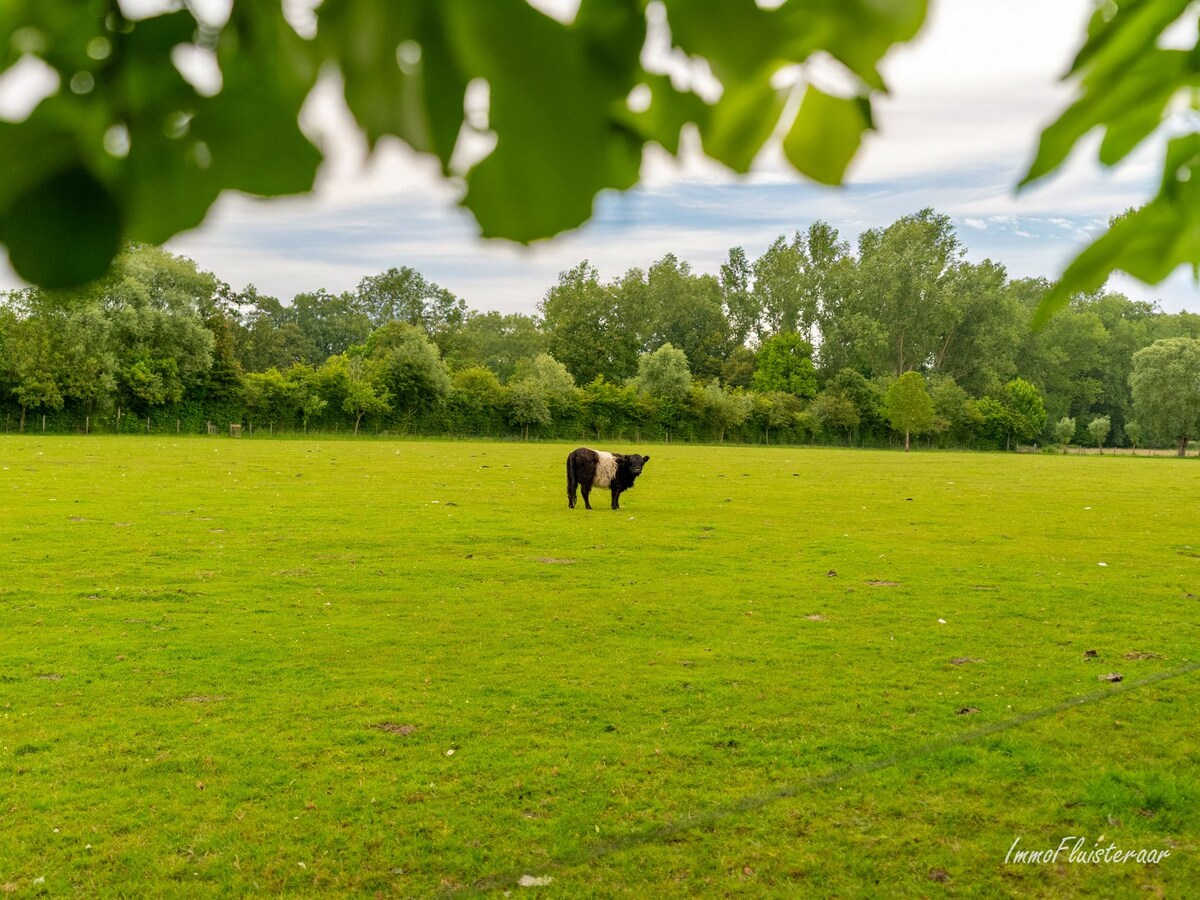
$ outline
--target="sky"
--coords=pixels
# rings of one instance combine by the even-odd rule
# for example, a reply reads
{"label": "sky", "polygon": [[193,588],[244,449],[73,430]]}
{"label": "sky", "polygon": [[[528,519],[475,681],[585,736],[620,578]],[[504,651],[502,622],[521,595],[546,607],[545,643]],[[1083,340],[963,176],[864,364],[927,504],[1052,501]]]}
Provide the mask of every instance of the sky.
{"label": "sky", "polygon": [[[932,3],[926,26],[915,41],[892,50],[881,67],[891,93],[875,102],[876,124],[840,189],[818,186],[790,170],[775,147],[766,150],[749,175],[739,177],[690,150],[678,161],[655,147],[646,148],[640,186],[626,193],[606,192],[597,198],[594,218],[582,228],[531,247],[481,239],[472,217],[455,205],[462,188],[439,178],[437,165],[395,142],[382,142],[369,160],[332,78],[321,83],[305,107],[301,123],[328,155],[314,192],[306,197],[263,200],[227,192],[200,227],[170,240],[168,249],[189,257],[238,290],[248,284],[285,302],[305,290],[351,290],[362,277],[406,265],[462,297],[472,309],[532,313],[559,273],[588,258],[607,280],[673,252],[699,272],[716,273],[734,245],[756,258],[776,239],[823,219],[847,240],[929,206],[951,217],[969,259],[1001,261],[1012,277],[1057,276],[1090,237],[1102,231],[1109,217],[1154,195],[1161,142],[1142,148],[1113,170],[1095,163],[1096,140],[1085,140],[1058,175],[1018,193],[1014,189],[1032,158],[1040,132],[1072,98],[1072,88],[1061,81],[1083,35],[1092,0],[944,0]],[[1156,287],[1117,275],[1109,286],[1138,299],[1160,301],[1164,309],[1200,311],[1200,292],[1189,271],[1181,270]],[[534,6],[569,19],[578,0],[534,0]],[[0,259],[0,290],[18,282]]]}

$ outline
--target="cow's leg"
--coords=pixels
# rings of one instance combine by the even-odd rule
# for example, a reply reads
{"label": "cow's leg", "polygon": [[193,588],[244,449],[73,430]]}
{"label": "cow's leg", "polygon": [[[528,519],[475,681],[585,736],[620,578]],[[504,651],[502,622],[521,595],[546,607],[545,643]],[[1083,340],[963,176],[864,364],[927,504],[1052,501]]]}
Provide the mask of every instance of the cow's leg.
{"label": "cow's leg", "polygon": [[591,510],[592,508],[590,505],[589,497],[591,489],[591,485],[586,483],[580,485],[582,495],[586,509]]}
{"label": "cow's leg", "polygon": [[614,486],[611,491],[612,501],[612,509],[615,510],[619,509],[619,496],[621,492],[620,489]]}
{"label": "cow's leg", "polygon": [[567,470],[567,492],[569,503],[569,508],[574,509],[576,504],[577,483],[574,471],[570,461],[568,461]]}

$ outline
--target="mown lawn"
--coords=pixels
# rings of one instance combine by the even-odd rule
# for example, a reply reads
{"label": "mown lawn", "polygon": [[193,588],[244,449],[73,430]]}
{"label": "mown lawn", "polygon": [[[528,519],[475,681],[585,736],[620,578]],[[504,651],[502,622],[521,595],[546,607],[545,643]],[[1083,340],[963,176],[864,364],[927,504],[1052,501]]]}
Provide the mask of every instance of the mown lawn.
{"label": "mown lawn", "polygon": [[[20,895],[433,894],[495,888],[545,896],[1101,896],[1184,895],[1200,883],[1200,671],[1179,671],[1200,656],[1200,464],[1171,459],[652,446],[646,472],[619,511],[566,509],[563,445],[300,440],[3,437],[0,448],[0,890]],[[1159,864],[1005,864],[1010,848],[1053,849],[1069,834],[1122,849],[1171,850]],[[1088,694],[1091,701],[1023,722],[1021,717]],[[547,886],[517,889],[520,876],[551,880]]]}

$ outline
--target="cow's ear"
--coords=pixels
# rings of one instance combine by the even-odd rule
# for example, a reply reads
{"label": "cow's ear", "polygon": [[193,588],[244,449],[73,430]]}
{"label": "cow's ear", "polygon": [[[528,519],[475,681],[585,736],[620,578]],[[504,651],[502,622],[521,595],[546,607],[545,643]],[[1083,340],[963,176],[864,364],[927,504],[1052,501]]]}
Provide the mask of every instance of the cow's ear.
{"label": "cow's ear", "polygon": [[650,458],[650,456],[648,455],[643,457],[643,463],[648,462]]}

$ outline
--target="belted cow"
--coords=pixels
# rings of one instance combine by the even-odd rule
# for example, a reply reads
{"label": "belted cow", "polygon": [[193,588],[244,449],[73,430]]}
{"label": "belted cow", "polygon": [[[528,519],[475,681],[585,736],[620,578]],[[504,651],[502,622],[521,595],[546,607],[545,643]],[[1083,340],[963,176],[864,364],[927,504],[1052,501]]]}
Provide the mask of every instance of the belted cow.
{"label": "belted cow", "polygon": [[611,489],[612,509],[619,509],[619,497],[621,493],[633,487],[635,481],[650,457],[636,454],[625,455],[593,450],[589,448],[578,448],[569,454],[567,460],[567,491],[570,509],[575,507],[577,486],[582,494],[586,509],[591,509],[589,495],[593,487],[607,488]]}

